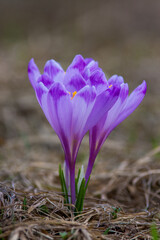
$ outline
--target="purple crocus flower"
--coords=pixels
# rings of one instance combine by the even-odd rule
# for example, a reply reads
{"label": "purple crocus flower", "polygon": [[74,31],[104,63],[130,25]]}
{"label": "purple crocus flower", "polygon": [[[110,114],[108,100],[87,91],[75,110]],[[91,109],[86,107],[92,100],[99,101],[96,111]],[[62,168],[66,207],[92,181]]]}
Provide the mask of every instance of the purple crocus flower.
{"label": "purple crocus flower", "polygon": [[113,83],[108,83],[103,72],[98,66],[98,63],[90,59],[84,59],[81,55],[77,55],[65,73],[60,64],[53,60],[47,61],[44,68],[44,73],[41,75],[33,59],[30,60],[28,67],[28,71],[29,79],[36,93],[37,99],[50,124],[55,131],[59,138],[63,147],[65,155],[66,177],[66,184],[71,194],[71,202],[74,204],[76,200],[75,187],[75,164],[78,151],[82,139],[88,130],[95,126],[98,122],[112,107],[119,97],[120,90],[121,88],[119,84],[115,83],[114,85],[110,86]]}
{"label": "purple crocus flower", "polygon": [[113,86],[117,85],[120,86],[120,93],[118,98],[114,105],[109,109],[92,129],[90,129],[89,137],[90,143],[90,155],[85,177],[86,181],[88,181],[90,175],[97,155],[106,139],[114,128],[124,120],[136,109],[143,99],[145,95],[147,89],[146,82],[144,81],[129,95],[128,96],[129,92],[128,84],[126,84],[121,76],[114,75],[108,80],[108,84]]}

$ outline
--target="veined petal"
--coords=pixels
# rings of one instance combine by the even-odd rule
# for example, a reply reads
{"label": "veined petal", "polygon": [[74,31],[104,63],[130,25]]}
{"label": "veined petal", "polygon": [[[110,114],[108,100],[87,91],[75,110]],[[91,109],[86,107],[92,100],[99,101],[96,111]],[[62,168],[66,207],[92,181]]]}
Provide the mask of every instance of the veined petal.
{"label": "veined petal", "polygon": [[74,69],[78,69],[80,72],[83,71],[86,65],[84,58],[80,55],[76,55],[72,62],[68,68],[68,69],[73,68]]}
{"label": "veined petal", "polygon": [[44,82],[37,82],[35,87],[35,91],[36,93],[37,99],[40,105],[42,104],[42,96],[48,92],[48,91],[47,87],[42,83]]}
{"label": "veined petal", "polygon": [[[125,106],[124,105],[127,99],[129,92],[129,88],[127,83],[123,83],[119,86],[116,86],[119,90],[120,89],[119,95],[116,102],[115,103],[109,111],[110,111],[114,108],[117,109],[117,112],[120,112],[120,110],[118,110],[121,105]],[[114,88],[115,86],[112,86],[112,84],[110,88],[112,89],[112,87]]]}
{"label": "veined petal", "polygon": [[125,82],[124,81],[124,80],[122,76],[114,75],[112,77],[108,79],[108,82],[109,86],[112,85],[120,85]]}
{"label": "veined petal", "polygon": [[53,83],[53,81],[48,75],[44,74],[43,74],[39,77],[38,82],[39,83],[43,83],[43,84],[48,90],[50,88]]}
{"label": "veined petal", "polygon": [[[126,103],[128,97],[129,91],[128,84],[121,83],[121,88],[119,96],[117,100],[113,106],[108,112],[104,126],[104,129],[103,127],[105,134],[109,135],[108,134],[112,131],[113,128],[112,128],[117,120],[117,118],[118,118],[120,114],[121,116],[121,111],[122,111]],[[107,137],[106,135],[105,138]]]}
{"label": "veined petal", "polygon": [[33,58],[32,58],[29,63],[28,66],[28,76],[31,83],[34,89],[35,89],[35,86],[37,81],[40,76],[40,72],[36,64],[35,63]]}
{"label": "veined petal", "polygon": [[86,67],[82,73],[83,78],[87,81],[89,78],[91,74],[90,71],[90,69]]}
{"label": "veined petal", "polygon": [[145,81],[143,81],[141,85],[140,85],[131,93],[126,102],[124,107],[120,113],[117,119],[117,120],[113,126],[113,128],[114,128],[125,119],[137,108],[143,99],[145,95],[147,90],[147,86]]}
{"label": "veined petal", "polygon": [[64,136],[68,139],[68,143],[70,140],[69,140],[71,137],[71,133],[72,113],[72,109],[70,96],[68,92],[66,90],[63,84],[57,82],[52,85],[48,92],[47,101],[50,119],[51,121],[51,125],[55,131],[58,135],[62,142],[62,137]]}
{"label": "veined petal", "polygon": [[108,88],[108,83],[104,73],[102,71],[98,70],[96,71],[94,71],[90,77],[90,82],[91,86],[95,86],[95,87],[97,91],[98,96],[100,93]]}
{"label": "veined petal", "polygon": [[88,64],[92,61],[95,61],[91,58],[86,58],[84,59],[86,64]]}
{"label": "veined petal", "polygon": [[111,87],[109,90],[109,88],[103,92],[99,95],[97,96],[96,101],[93,108],[91,113],[88,119],[87,123],[85,127],[85,129],[91,129],[94,125],[98,124],[98,121],[105,115],[103,114],[107,114],[107,113],[115,103],[119,97],[120,87],[114,86],[116,87]]}
{"label": "veined petal", "polygon": [[62,73],[61,71],[56,74],[58,75],[55,75],[54,80],[54,82],[59,82],[63,83],[64,78],[66,73],[63,71]]}
{"label": "veined petal", "polygon": [[77,69],[72,69],[72,68],[67,70],[65,76],[63,80],[63,83],[68,91],[72,93],[72,92],[76,91],[77,92],[86,85],[86,83],[84,79]]}
{"label": "veined petal", "polygon": [[48,60],[45,65],[44,69],[44,73],[48,75],[50,78],[54,80],[55,76],[60,72],[64,72],[62,68],[59,63],[58,64],[55,60],[51,59],[53,60]]}
{"label": "veined petal", "polygon": [[98,64],[99,63],[93,60],[91,61],[90,61],[86,67],[89,68],[91,73],[92,73],[96,70],[99,69]]}
{"label": "veined petal", "polygon": [[59,82],[63,83],[63,81],[65,74],[64,72],[59,72],[59,74],[58,72],[56,76],[55,74],[54,80],[50,78],[47,74],[43,74],[39,77],[38,82],[38,83],[42,82],[47,88],[48,89],[51,87],[54,82]]}
{"label": "veined petal", "polygon": [[89,59],[87,62],[85,58],[85,61],[87,64],[85,67],[83,72],[82,73],[83,76],[87,81],[93,73],[98,70],[101,71],[103,71],[99,68],[98,64],[99,63],[93,60],[94,59]]}
{"label": "veined petal", "polygon": [[37,99],[46,117],[50,124],[51,124],[49,113],[48,107],[47,100],[48,89],[46,88],[42,82],[37,83],[39,82],[37,82],[35,87],[35,91]]}
{"label": "veined petal", "polygon": [[85,87],[78,92],[73,99],[73,113],[72,126],[74,127],[74,131],[75,135],[81,135],[85,134],[84,132],[84,128],[87,121],[88,121],[88,117],[90,114],[93,108],[96,98],[96,92],[94,87],[85,86]]}

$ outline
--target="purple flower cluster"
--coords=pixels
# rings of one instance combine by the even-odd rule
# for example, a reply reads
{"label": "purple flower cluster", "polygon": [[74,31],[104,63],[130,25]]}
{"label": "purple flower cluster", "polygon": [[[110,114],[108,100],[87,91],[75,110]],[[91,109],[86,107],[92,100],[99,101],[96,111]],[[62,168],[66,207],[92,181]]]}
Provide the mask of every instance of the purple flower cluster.
{"label": "purple flower cluster", "polygon": [[80,55],[76,55],[65,73],[60,64],[53,60],[47,61],[44,68],[44,73],[40,74],[39,70],[32,58],[30,61],[28,67],[28,71],[29,79],[36,93],[37,99],[50,124],[58,136],[64,149],[65,157],[65,177],[67,189],[70,189],[71,201],[74,204],[76,200],[75,185],[75,166],[77,154],[82,140],[85,134],[89,131],[90,145],[90,154],[85,177],[87,183],[90,175],[97,155],[104,142],[112,130],[135,110],[141,102],[146,92],[146,83],[145,81],[140,85],[129,95],[129,91],[128,84],[126,84],[121,76],[114,75],[107,81],[106,77],[102,70],[94,60],[89,58],[85,59]]}

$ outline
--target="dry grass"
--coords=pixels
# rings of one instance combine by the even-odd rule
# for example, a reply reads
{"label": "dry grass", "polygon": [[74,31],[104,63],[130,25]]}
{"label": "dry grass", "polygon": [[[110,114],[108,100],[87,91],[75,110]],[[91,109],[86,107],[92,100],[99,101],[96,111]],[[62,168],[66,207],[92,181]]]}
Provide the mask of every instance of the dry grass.
{"label": "dry grass", "polygon": [[[30,168],[23,174],[19,174],[15,170],[15,176],[10,180],[1,182],[0,187],[0,224],[1,228],[0,239],[8,239],[12,240],[19,239],[106,239],[152,239],[151,234],[151,227],[155,222],[158,229],[160,228],[160,213],[159,209],[160,195],[160,172],[159,167],[154,159],[155,153],[159,153],[159,146],[156,151],[149,153],[144,157],[135,162],[130,164],[125,161],[121,163],[118,169],[114,169],[107,174],[103,172],[99,175],[93,174],[85,201],[84,207],[84,211],[76,218],[64,203],[63,195],[54,190],[46,191],[35,188],[37,181],[41,187],[41,179],[38,179],[38,173],[32,176],[31,172],[36,168]],[[1,174],[1,179],[11,178],[10,169]],[[53,184],[53,189],[60,189],[59,182],[57,176],[57,172],[55,172],[55,184]],[[29,183],[27,175],[33,177]],[[49,171],[46,166],[44,175]],[[97,164],[97,168],[101,169],[101,164]],[[40,165],[39,168],[44,169],[44,165]],[[47,179],[49,179],[51,173],[48,173]],[[147,161],[147,165],[144,166],[145,161]]]}

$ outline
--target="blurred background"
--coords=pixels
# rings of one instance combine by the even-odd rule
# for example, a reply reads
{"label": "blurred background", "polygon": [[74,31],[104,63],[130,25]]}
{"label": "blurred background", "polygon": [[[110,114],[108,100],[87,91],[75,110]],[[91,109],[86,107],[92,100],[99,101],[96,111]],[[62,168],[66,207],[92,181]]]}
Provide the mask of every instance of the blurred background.
{"label": "blurred background", "polygon": [[[160,7],[160,0],[143,0],[139,1],[93,0],[84,1],[70,0],[66,1],[58,0],[0,0],[0,143],[1,151],[0,155],[1,167],[5,173],[9,168],[13,173],[21,172],[30,169],[29,174],[36,176],[36,170],[40,174],[50,170],[53,176],[54,161],[56,163],[55,169],[59,168],[56,161],[63,160],[63,153],[59,143],[38,104],[27,74],[27,67],[29,60],[33,57],[42,73],[45,62],[49,59],[54,59],[60,63],[65,70],[76,54],[81,54],[85,57],[91,57],[99,62],[99,65],[104,71],[108,77],[114,74],[122,75],[130,87],[130,92],[139,85],[145,79],[148,86],[147,94],[138,109],[112,133],[103,148],[100,163],[105,161],[103,170],[108,170],[113,167],[115,161],[115,166],[124,160],[134,161],[156,147],[160,144],[160,96],[159,92],[160,86],[160,23],[159,19]],[[81,150],[79,159],[87,158]]]}

